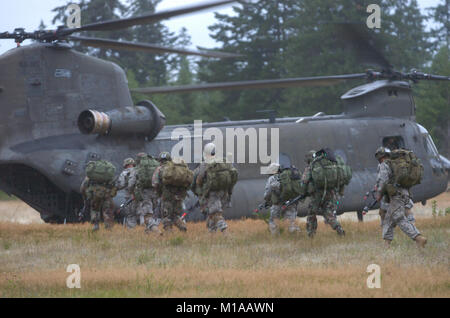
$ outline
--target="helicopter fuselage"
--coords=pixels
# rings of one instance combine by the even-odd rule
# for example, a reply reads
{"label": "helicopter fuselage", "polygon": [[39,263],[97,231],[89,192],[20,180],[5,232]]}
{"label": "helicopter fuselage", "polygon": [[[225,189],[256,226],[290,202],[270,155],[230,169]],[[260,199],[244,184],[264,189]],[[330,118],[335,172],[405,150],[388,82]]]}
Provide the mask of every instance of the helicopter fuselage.
{"label": "helicopter fuselage", "polygon": [[[79,187],[85,175],[84,170],[86,163],[92,160],[105,159],[114,163],[119,174],[124,159],[143,151],[156,156],[160,151],[171,151],[179,141],[172,138],[173,130],[182,127],[191,132],[192,146],[197,136],[192,125],[167,126],[154,138],[132,134],[122,134],[86,135],[81,133],[77,124],[78,115],[88,109],[104,112],[123,107],[133,107],[124,71],[113,63],[94,58],[64,47],[54,47],[49,44],[34,44],[7,51],[0,59],[0,189],[21,199],[41,213],[41,217],[48,222],[76,222],[78,212],[82,205]],[[412,107],[408,106],[407,114],[398,111],[398,116],[374,116],[370,113],[348,114],[299,118],[277,118],[274,123],[267,119],[203,124],[203,129],[217,127],[226,137],[227,129],[279,129],[279,160],[297,166],[301,171],[305,167],[304,156],[309,150],[329,147],[344,158],[353,169],[353,177],[339,206],[338,214],[348,211],[360,211],[364,208],[363,196],[375,183],[377,164],[374,155],[375,150],[390,138],[394,139],[400,147],[412,149],[422,161],[425,170],[422,183],[412,188],[414,202],[424,201],[446,190],[447,177],[435,146],[426,130],[409,117]],[[238,163],[239,179],[232,197],[232,207],[225,211],[226,218],[239,218],[252,215],[254,209],[263,199],[263,193],[267,175],[260,174],[262,163]],[[195,198],[190,194],[185,206],[193,211],[187,215],[189,220],[200,220],[202,216],[194,205]],[[299,204],[299,215],[304,216],[306,212],[306,204]],[[120,204],[124,194],[119,192],[115,202]],[[249,155],[249,143],[245,142],[246,159]],[[236,156],[236,149],[224,149],[224,153],[231,151]],[[197,158],[199,154],[192,153],[192,161]],[[190,163],[191,168],[195,168],[196,163]],[[203,144],[210,141],[202,140]]]}

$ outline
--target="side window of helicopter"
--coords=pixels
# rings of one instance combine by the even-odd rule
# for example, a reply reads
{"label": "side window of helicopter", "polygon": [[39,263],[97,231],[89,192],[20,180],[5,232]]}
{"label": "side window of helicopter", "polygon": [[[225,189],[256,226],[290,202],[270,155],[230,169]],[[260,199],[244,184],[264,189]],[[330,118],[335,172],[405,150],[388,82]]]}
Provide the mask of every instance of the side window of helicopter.
{"label": "side window of helicopter", "polygon": [[401,148],[405,148],[405,145],[404,140],[402,136],[388,136],[383,138],[382,143],[383,147],[390,148],[388,149],[393,150]]}
{"label": "side window of helicopter", "polygon": [[428,155],[431,156],[435,157],[439,156],[439,155],[438,151],[431,137],[428,133],[422,135],[423,137],[423,139],[424,147]]}

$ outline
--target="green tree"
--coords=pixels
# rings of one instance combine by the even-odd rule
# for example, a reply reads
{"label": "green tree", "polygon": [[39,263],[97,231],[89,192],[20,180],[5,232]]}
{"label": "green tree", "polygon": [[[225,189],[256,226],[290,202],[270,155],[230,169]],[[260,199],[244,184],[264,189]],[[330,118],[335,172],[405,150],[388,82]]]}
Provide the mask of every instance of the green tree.
{"label": "green tree", "polygon": [[[416,101],[417,107],[417,121],[425,127],[431,134],[440,152],[446,156],[450,155],[449,135],[450,127],[450,91],[448,82],[430,81],[422,81],[418,86]],[[442,46],[437,54],[434,56],[431,67],[427,69],[430,73],[450,75],[450,51],[448,47]]]}
{"label": "green tree", "polygon": [[428,17],[432,22],[436,23],[436,26],[432,28],[430,34],[434,40],[432,43],[432,48],[436,51],[442,46],[450,47],[450,0],[444,0],[435,7],[428,8],[429,13]]}
{"label": "green tree", "polygon": [[[212,37],[223,46],[217,49],[224,51],[237,52],[245,55],[245,59],[237,59],[222,61],[202,60],[199,64],[199,79],[206,82],[248,80],[258,80],[272,78],[329,75],[363,72],[370,65],[360,61],[335,27],[336,23],[351,22],[364,25],[369,14],[366,11],[367,5],[373,2],[369,0],[347,1],[322,0],[282,1],[263,0],[242,6],[234,6],[234,16],[216,14],[218,22],[211,27]],[[311,115],[319,111],[335,113],[340,111],[342,102],[339,97],[348,89],[362,82],[355,81],[347,84],[327,87],[312,87],[239,91],[226,91],[212,104],[215,120],[226,115],[236,119],[256,118],[258,109],[275,109],[279,116],[290,116]],[[430,45],[426,40],[424,29],[425,16],[420,13],[416,0],[385,0],[380,3],[382,10],[382,24],[379,30],[369,31],[371,37],[379,39],[373,43],[376,48],[383,52],[396,69],[407,70],[413,67],[421,68],[429,58],[428,51]]]}
{"label": "green tree", "polygon": [[[92,23],[117,19],[121,18],[127,10],[126,6],[119,0],[81,0],[77,3],[80,7],[81,11],[81,25],[84,25]],[[104,59],[108,59],[112,60],[121,56],[119,54],[107,48],[99,48],[85,47],[75,42],[74,48],[78,51]],[[97,37],[111,39],[129,39],[131,35],[129,29],[124,30],[106,31],[95,31],[83,32],[82,36]],[[64,5],[57,7],[52,10],[55,14],[51,24],[65,25],[67,17],[67,5],[73,1],[66,1],[68,2]]]}
{"label": "green tree", "polygon": [[[120,58],[117,62],[125,68],[133,70],[137,80],[140,85],[157,86],[167,84],[167,73],[173,63],[174,64],[172,55],[166,54],[156,54],[144,52],[133,52],[125,50],[121,52]],[[130,35],[127,39],[131,41],[146,43],[151,43],[160,45],[171,46],[177,41],[177,37],[172,33],[161,22],[157,22],[152,24],[140,25],[129,28]],[[156,7],[162,0],[128,0],[129,5],[126,10],[127,16],[138,16],[147,13],[154,13]]]}

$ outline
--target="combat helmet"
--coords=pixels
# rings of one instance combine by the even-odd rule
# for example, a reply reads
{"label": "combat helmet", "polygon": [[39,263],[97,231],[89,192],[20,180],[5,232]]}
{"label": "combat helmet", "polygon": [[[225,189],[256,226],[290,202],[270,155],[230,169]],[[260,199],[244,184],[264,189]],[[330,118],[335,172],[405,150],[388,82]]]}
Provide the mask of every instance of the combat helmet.
{"label": "combat helmet", "polygon": [[158,160],[161,162],[167,161],[171,161],[172,160],[171,156],[169,152],[161,152],[159,155]]}
{"label": "combat helmet", "polygon": [[278,173],[280,169],[280,165],[277,163],[271,163],[267,169],[267,173],[271,175]]}
{"label": "combat helmet", "polygon": [[129,165],[135,166],[135,160],[132,158],[126,158],[123,162],[123,168],[125,168]]}
{"label": "combat helmet", "polygon": [[306,154],[305,155],[305,161],[307,164],[311,163],[313,159],[316,152],[315,150],[311,150]]}
{"label": "combat helmet", "polygon": [[376,150],[375,155],[376,159],[379,160],[384,157],[389,157],[391,152],[388,148],[382,147],[380,147]]}
{"label": "combat helmet", "polygon": [[207,162],[211,162],[214,158],[216,154],[216,147],[214,143],[209,143],[205,145],[203,152],[204,160]]}

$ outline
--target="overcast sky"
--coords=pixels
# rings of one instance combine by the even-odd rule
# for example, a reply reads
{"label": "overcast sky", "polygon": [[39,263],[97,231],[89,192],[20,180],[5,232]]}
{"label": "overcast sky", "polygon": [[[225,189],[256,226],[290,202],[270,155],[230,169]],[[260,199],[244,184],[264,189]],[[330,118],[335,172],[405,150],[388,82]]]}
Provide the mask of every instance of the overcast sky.
{"label": "overcast sky", "polygon": [[[55,7],[72,2],[69,0],[0,0],[0,32],[8,31],[11,32],[18,27],[24,27],[26,31],[30,32],[36,30],[42,19],[47,27],[51,28],[51,21],[54,14],[50,11]],[[212,47],[216,46],[214,41],[209,36],[209,30],[206,28],[215,22],[214,15],[214,11],[229,14],[233,12],[230,6],[225,6],[218,9],[212,9],[199,12],[184,16],[173,18],[164,22],[169,28],[172,31],[178,32],[182,27],[186,27],[192,39],[193,46]],[[205,2],[205,0],[164,0],[157,6],[157,11],[172,8],[185,6]],[[13,40],[0,40],[0,54],[16,46]],[[440,0],[418,0],[419,5],[422,10],[428,7],[434,6],[440,2]],[[26,40],[24,44],[30,43]]]}

